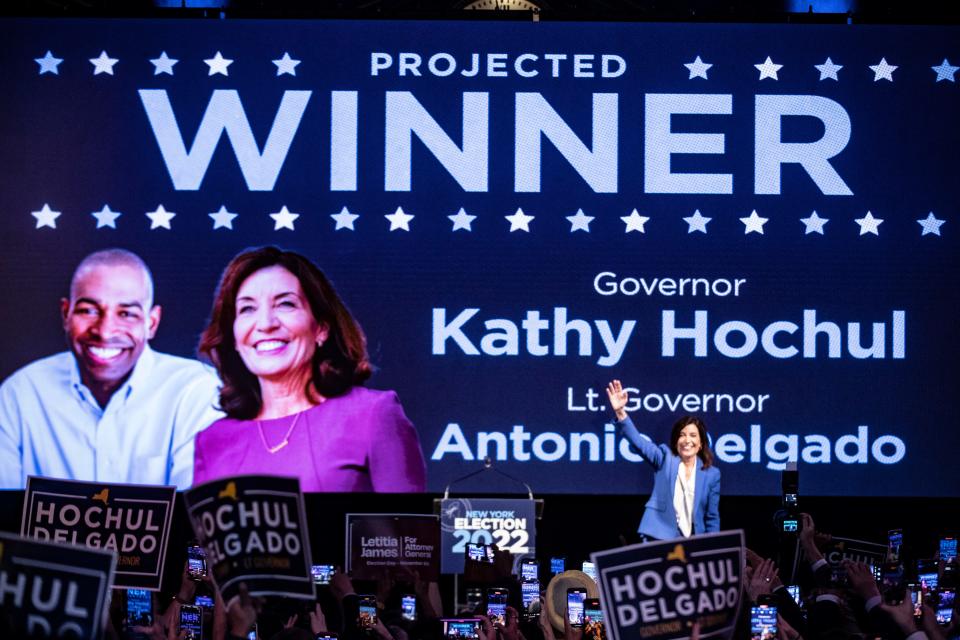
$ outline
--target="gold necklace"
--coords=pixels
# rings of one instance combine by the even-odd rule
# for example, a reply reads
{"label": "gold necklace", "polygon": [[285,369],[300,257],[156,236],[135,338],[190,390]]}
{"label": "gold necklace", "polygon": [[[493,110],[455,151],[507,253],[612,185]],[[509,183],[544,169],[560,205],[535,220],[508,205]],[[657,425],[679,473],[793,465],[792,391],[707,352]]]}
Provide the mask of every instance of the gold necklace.
{"label": "gold necklace", "polygon": [[257,420],[258,431],[264,448],[271,454],[275,454],[289,444],[289,438],[297,423],[302,412],[296,414],[291,424],[283,438],[277,445],[271,446],[267,443],[261,421]]}

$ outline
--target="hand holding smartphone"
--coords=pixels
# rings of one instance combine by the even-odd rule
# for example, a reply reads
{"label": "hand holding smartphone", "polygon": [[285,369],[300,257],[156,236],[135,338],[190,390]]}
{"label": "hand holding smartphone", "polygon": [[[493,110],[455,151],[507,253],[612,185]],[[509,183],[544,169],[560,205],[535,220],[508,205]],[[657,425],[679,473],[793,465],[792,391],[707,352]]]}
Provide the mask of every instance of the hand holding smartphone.
{"label": "hand holding smartphone", "polygon": [[500,587],[489,588],[487,594],[487,615],[492,625],[497,626],[497,625],[504,626],[506,623],[506,609],[509,592],[507,588]]}

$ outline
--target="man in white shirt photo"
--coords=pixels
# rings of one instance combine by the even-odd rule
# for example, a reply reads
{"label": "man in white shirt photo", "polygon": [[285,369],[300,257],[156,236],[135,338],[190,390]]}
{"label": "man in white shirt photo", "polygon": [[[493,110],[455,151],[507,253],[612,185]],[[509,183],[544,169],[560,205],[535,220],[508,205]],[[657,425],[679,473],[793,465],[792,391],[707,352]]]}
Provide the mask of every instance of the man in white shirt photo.
{"label": "man in white shirt photo", "polygon": [[0,489],[23,489],[28,475],[77,480],[178,486],[182,490],[192,484],[193,446],[195,434],[223,415],[216,408],[219,381],[213,371],[197,361],[155,352],[147,344],[156,335],[162,309],[153,303],[153,281],[149,269],[139,256],[123,249],[107,249],[87,255],[74,271],[68,297],[61,301],[62,320],[70,350],[35,361],[14,373],[0,386]]}

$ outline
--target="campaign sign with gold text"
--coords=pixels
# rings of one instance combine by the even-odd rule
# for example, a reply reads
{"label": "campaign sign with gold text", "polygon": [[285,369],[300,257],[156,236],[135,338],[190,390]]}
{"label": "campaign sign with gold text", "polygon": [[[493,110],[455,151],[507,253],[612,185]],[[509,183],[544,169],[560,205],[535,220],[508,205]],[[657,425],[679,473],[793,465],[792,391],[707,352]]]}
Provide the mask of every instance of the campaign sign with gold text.
{"label": "campaign sign with gold text", "polygon": [[21,536],[60,544],[64,542],[117,552],[116,587],[159,590],[163,572],[176,487],[81,482],[35,477],[28,478],[21,525]]}
{"label": "campaign sign with gold text", "polygon": [[0,532],[0,609],[4,617],[0,628],[12,638],[39,637],[65,637],[83,640],[96,640],[102,637],[109,609],[109,597],[116,557],[114,550],[90,548],[72,544],[44,542],[19,537],[11,533]]}
{"label": "campaign sign with gold text", "polygon": [[300,598],[313,598],[315,594],[313,581],[310,574],[311,558],[302,494],[297,478],[258,476],[239,476],[208,483],[192,489],[184,494],[188,512],[195,534],[206,551],[209,570],[225,601],[238,594],[239,583],[245,583],[251,595],[261,596],[272,595]]}
{"label": "campaign sign with gold text", "polygon": [[694,621],[700,622],[700,638],[731,638],[735,629],[741,594],[741,577],[744,555],[744,539],[742,530],[736,530],[630,546],[593,553],[591,559],[596,565],[602,606],[610,640],[644,639],[649,640],[686,639],[690,637]]}

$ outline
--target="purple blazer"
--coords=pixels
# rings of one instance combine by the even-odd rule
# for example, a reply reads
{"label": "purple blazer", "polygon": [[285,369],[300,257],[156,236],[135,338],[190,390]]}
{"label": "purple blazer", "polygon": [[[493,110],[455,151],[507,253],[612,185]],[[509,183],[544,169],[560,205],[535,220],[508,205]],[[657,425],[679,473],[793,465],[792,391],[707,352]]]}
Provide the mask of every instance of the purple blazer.
{"label": "purple blazer", "polygon": [[[245,421],[228,418],[218,420],[197,435],[195,442],[194,485],[238,475],[273,475],[298,477],[302,492],[421,492],[425,490],[425,464],[417,433],[403,411],[395,392],[354,387],[345,395],[329,399],[299,414],[299,420],[290,435],[289,444],[271,455],[264,445],[255,421]],[[264,436],[270,447],[279,444],[290,427],[295,415],[261,421]]]}

